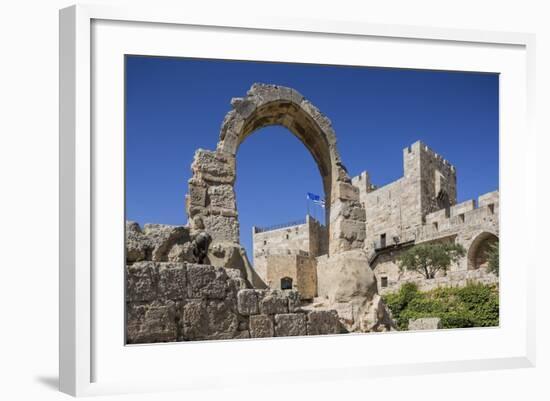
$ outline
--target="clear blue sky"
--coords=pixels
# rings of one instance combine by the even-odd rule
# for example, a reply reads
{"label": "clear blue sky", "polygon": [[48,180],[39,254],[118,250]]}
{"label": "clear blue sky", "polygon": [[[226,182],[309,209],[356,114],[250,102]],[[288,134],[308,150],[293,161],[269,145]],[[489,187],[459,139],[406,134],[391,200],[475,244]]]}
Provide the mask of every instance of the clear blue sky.
{"label": "clear blue sky", "polygon": [[[184,201],[193,155],[197,148],[215,149],[221,123],[230,106],[231,97],[242,97],[254,82],[272,83],[296,88],[331,119],[337,136],[340,153],[351,177],[367,169],[376,185],[384,185],[403,176],[402,149],[420,139],[457,167],[458,202],[498,189],[498,75],[491,74],[249,62],[128,56],[126,66],[126,219],[143,223],[186,224]],[[238,152],[236,190],[242,242],[251,256],[251,227],[266,226],[304,218],[306,211],[306,191],[323,195],[321,179],[314,160],[305,147],[286,128],[276,126],[260,129],[242,144]]]}

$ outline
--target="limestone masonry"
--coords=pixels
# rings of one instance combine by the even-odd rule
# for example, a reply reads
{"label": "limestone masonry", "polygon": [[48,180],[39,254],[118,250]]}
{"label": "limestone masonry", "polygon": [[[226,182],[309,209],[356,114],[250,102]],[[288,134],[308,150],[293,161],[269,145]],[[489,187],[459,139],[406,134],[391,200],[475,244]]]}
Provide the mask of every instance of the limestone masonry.
{"label": "limestone masonry", "polygon": [[[254,84],[244,97],[231,99],[232,108],[223,120],[216,150],[198,149],[194,156],[186,200],[187,226],[126,223],[126,281],[127,343],[251,338],[389,331],[397,329],[380,293],[396,290],[405,281],[418,281],[422,289],[442,285],[461,285],[470,280],[495,283],[498,279],[485,271],[487,246],[498,239],[498,191],[484,195],[478,199],[456,204],[456,171],[452,165],[419,141],[404,150],[404,175],[399,180],[379,188],[374,187],[367,172],[351,179],[338,153],[336,137],[330,120],[296,90],[276,85]],[[304,221],[275,227],[253,229],[254,267],[239,242],[240,231],[235,190],[237,150],[240,144],[258,129],[275,123],[288,128],[312,154],[319,168],[325,191],[325,227],[309,215]],[[425,280],[412,273],[400,273],[396,263],[397,256],[412,245],[432,241],[455,241],[467,248],[467,255],[447,275]],[[204,264],[197,264],[194,238],[205,231],[212,239]],[[428,319],[410,324],[418,328],[436,328],[440,325]]]}
{"label": "limestone masonry", "polygon": [[[490,244],[498,240],[499,226],[499,202],[498,191],[487,193],[475,199],[456,204],[456,169],[446,160],[419,141],[403,150],[404,175],[400,179],[378,188],[372,182],[367,171],[351,179],[353,184],[358,189],[360,201],[365,211],[365,237],[364,248],[369,256],[368,261],[376,276],[380,292],[396,291],[404,282],[416,282],[421,290],[428,290],[440,286],[465,285],[469,280],[488,284],[498,282],[498,277],[486,271],[486,253]],[[318,244],[326,243],[327,234],[324,227],[308,215],[305,222],[271,230],[255,229],[253,233],[254,263],[257,272],[271,288],[276,288],[284,277],[292,278],[296,289],[305,286],[297,278],[300,263],[308,270],[314,259],[326,253],[326,249]],[[468,253],[444,275],[442,271],[435,279],[428,280],[413,272],[400,272],[396,258],[405,250],[416,244],[436,241],[452,241],[463,245]],[[281,254],[300,255],[301,259],[287,264],[286,270],[271,268],[271,261]]]}

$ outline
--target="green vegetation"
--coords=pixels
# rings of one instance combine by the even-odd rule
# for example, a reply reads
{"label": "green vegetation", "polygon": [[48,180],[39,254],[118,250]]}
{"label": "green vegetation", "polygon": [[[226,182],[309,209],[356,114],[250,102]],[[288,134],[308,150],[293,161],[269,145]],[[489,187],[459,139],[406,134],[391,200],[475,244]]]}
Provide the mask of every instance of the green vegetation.
{"label": "green vegetation", "polygon": [[399,330],[407,330],[409,319],[413,319],[429,317],[440,317],[443,328],[491,327],[499,325],[499,297],[497,285],[487,285],[472,283],[460,288],[439,288],[426,292],[420,292],[414,283],[405,283],[397,293],[388,294],[383,297],[390,310]]}
{"label": "green vegetation", "polygon": [[493,272],[496,276],[499,276],[499,242],[497,241],[491,244],[490,243],[487,253],[488,266],[487,269],[489,272]]}
{"label": "green vegetation", "polygon": [[446,272],[452,263],[456,263],[460,257],[464,256],[465,250],[460,244],[450,243],[426,243],[413,246],[401,255],[398,259],[399,267],[401,271],[406,270],[414,271],[422,275],[427,279],[433,279],[438,271]]}

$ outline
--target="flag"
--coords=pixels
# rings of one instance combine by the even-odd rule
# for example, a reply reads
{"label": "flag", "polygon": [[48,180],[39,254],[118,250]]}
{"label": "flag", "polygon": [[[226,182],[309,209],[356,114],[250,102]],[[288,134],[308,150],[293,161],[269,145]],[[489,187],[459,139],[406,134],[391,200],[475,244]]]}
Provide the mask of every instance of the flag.
{"label": "flag", "polygon": [[306,196],[306,199],[310,200],[314,203],[322,207],[323,209],[325,206],[325,201],[318,195],[311,193],[308,192]]}

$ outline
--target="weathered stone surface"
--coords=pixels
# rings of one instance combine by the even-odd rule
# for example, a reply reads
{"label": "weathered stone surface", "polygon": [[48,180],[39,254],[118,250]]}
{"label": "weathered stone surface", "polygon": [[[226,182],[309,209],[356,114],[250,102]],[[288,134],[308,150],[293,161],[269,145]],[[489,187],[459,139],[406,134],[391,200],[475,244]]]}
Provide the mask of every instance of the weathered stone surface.
{"label": "weathered stone surface", "polygon": [[158,280],[157,275],[157,267],[154,262],[144,261],[140,261],[131,265],[127,265],[126,298],[127,301],[139,302],[152,301],[157,299],[157,284]]}
{"label": "weathered stone surface", "polygon": [[233,184],[235,179],[235,161],[233,156],[218,152],[201,149],[198,149],[195,153],[194,159],[192,165],[192,171],[197,174],[194,178],[198,181],[209,182],[215,184],[225,183],[229,184]]}
{"label": "weathered stone surface", "polygon": [[258,302],[258,298],[255,289],[244,289],[239,291],[237,296],[238,312],[243,315],[253,315],[259,312]]}
{"label": "weathered stone surface", "polygon": [[336,311],[330,310],[332,311],[312,311],[308,313],[307,318],[307,335],[339,334],[342,331],[340,322],[337,315]]}
{"label": "weathered stone surface", "polygon": [[207,189],[205,185],[201,186],[189,184],[189,200],[190,204],[194,206],[205,207],[207,203]]}
{"label": "weathered stone surface", "polygon": [[272,317],[265,315],[254,315],[250,317],[250,337],[253,338],[274,337],[274,326],[273,322]]}
{"label": "weathered stone surface", "polygon": [[209,204],[211,207],[234,210],[236,206],[235,199],[235,193],[232,185],[226,184],[221,185],[209,186],[207,191]]}
{"label": "weathered stone surface", "polygon": [[181,244],[190,241],[189,230],[183,226],[175,226],[156,224],[145,224],[143,228],[143,232],[149,240],[152,247],[151,256],[151,260],[160,262],[164,262],[168,261],[168,255],[172,247],[177,243]]}
{"label": "weathered stone surface", "polygon": [[176,321],[176,303],[172,301],[154,301],[153,303],[147,304],[143,304],[130,302],[127,307],[127,343],[131,344],[144,343],[167,342],[176,341],[178,332]]}
{"label": "weathered stone surface", "polygon": [[182,326],[184,339],[189,340],[196,340],[205,339],[209,332],[209,325],[207,311],[207,301],[200,299],[195,300],[190,300],[184,305],[183,310]]}
{"label": "weathered stone surface", "polygon": [[243,278],[243,275],[240,269],[234,268],[226,267],[226,272],[227,276],[231,279],[239,279]]}
{"label": "weathered stone surface", "polygon": [[187,271],[185,263],[173,263],[167,262],[165,263],[159,263],[158,268],[158,292],[159,298],[162,298],[174,300],[181,300],[187,298]]}
{"label": "weathered stone surface", "polygon": [[235,243],[238,242],[239,234],[239,225],[236,217],[220,215],[208,215],[203,217],[203,221],[207,232],[211,233],[213,240],[219,242],[231,242]]}
{"label": "weathered stone surface", "polygon": [[318,275],[318,292],[320,297],[327,297],[332,303],[347,302],[357,297],[361,297],[369,301],[377,292],[377,287],[375,275],[368,263],[368,259],[365,253],[361,251],[349,251],[322,259],[318,259],[317,271]]}
{"label": "weathered stone surface", "polygon": [[408,328],[410,330],[436,330],[442,328],[441,319],[436,317],[430,318],[409,319]]}
{"label": "weathered stone surface", "polygon": [[303,336],[307,334],[306,325],[306,315],[302,313],[290,313],[288,314],[281,314],[275,315],[275,336],[279,337],[282,336]]}
{"label": "weathered stone surface", "polygon": [[239,330],[239,319],[237,315],[234,311],[232,303],[227,300],[200,300],[191,300],[186,303],[183,309],[183,314],[182,325],[184,338],[187,340],[202,340],[225,339],[235,338],[243,334]]}
{"label": "weathered stone surface", "polygon": [[208,338],[211,339],[227,339],[236,337],[239,333],[239,319],[236,313],[235,303],[231,300],[227,299],[222,301],[218,301],[212,300],[208,302],[207,310],[210,334]]}
{"label": "weathered stone surface", "polygon": [[379,332],[392,331],[396,330],[396,326],[391,316],[391,313],[379,294],[375,294],[370,302],[368,302],[366,311],[363,315],[360,324],[361,330],[365,332]]}
{"label": "weathered stone surface", "polygon": [[223,299],[226,294],[228,276],[223,268],[206,265],[188,264],[187,268],[188,290],[189,298],[200,298]]}
{"label": "weathered stone surface", "polygon": [[256,109],[256,104],[253,99],[249,98],[232,98],[231,103],[237,113],[245,120],[251,116]]}
{"label": "weathered stone surface", "polygon": [[271,290],[266,293],[259,301],[259,305],[260,311],[263,314],[273,315],[276,314],[288,313],[288,298],[280,291],[275,290]]}
{"label": "weathered stone surface", "polygon": [[292,312],[297,312],[301,310],[301,304],[300,293],[296,290],[283,290],[284,296],[288,298],[288,302],[289,312],[294,313]]}
{"label": "weathered stone surface", "polygon": [[239,134],[242,129],[244,124],[244,120],[241,115],[234,110],[230,110],[225,116],[220,130],[220,141],[226,140],[228,135],[235,136]]}
{"label": "weathered stone surface", "polygon": [[142,232],[140,227],[138,223],[131,221],[126,221],[126,259],[128,263],[133,263],[138,261],[147,260],[147,253],[150,247],[149,242],[145,236]]}
{"label": "weathered stone surface", "polygon": [[344,200],[359,201],[359,189],[351,184],[349,183],[340,182],[336,185],[335,189],[335,198],[340,198],[338,199]]}
{"label": "weathered stone surface", "polygon": [[175,244],[168,253],[167,258],[169,262],[183,262],[196,263],[196,258],[193,252],[192,242],[186,242],[182,244]]}

